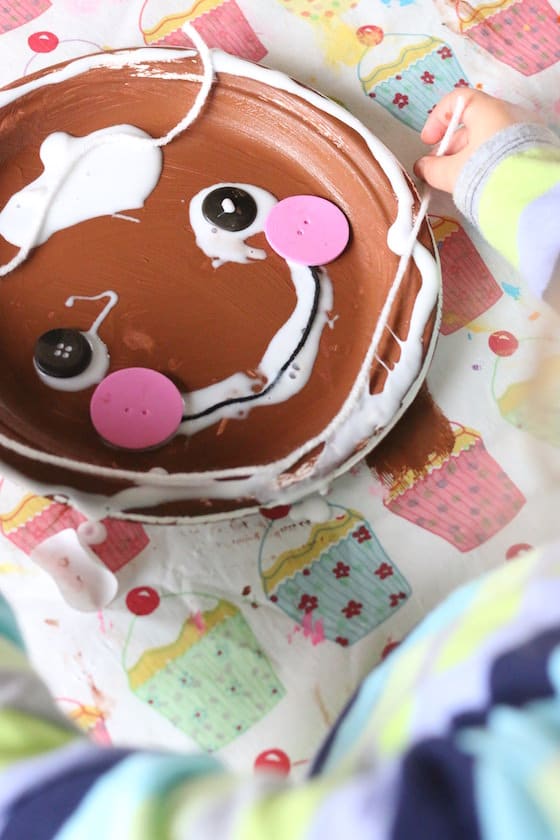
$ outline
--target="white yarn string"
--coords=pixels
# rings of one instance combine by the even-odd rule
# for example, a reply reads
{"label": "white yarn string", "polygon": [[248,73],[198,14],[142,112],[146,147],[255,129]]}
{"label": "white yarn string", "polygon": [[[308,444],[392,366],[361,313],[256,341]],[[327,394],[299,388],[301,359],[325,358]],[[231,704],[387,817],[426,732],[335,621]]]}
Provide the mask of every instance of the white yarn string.
{"label": "white yarn string", "polygon": [[[418,233],[427,213],[432,196],[432,189],[428,186],[424,191],[417,216],[399,263],[393,284],[386,302],[390,305],[387,311],[387,317],[390,311],[390,307],[399,288],[418,237]],[[450,122],[436,152],[435,157],[441,157],[445,155],[462,116],[464,108],[464,97],[458,97]]]}
{"label": "white yarn string", "polygon": [[[422,198],[417,216],[400,258],[396,274],[379,317],[379,323],[383,324],[382,329],[387,327],[391,309],[413,252],[421,225],[426,215],[432,194],[431,188],[427,187]],[[441,157],[446,153],[454,133],[459,124],[464,108],[464,102],[463,97],[459,97],[456,104],[452,117],[438,148],[435,157]],[[379,337],[375,343],[376,349],[379,343]]]}
{"label": "white yarn string", "polygon": [[26,244],[22,246],[13,258],[7,263],[0,266],[0,278],[10,273],[27,259],[31,251],[35,246],[48,212],[54,199],[71,171],[80,160],[93,149],[103,145],[112,144],[121,142],[146,144],[151,147],[160,148],[168,144],[179,134],[185,131],[199,116],[207,99],[213,83],[214,73],[210,50],[194,27],[190,22],[186,22],[182,28],[192,41],[199,54],[203,68],[200,87],[193,103],[182,119],[161,138],[144,138],[120,133],[98,138],[85,145],[82,151],[63,172],[51,189],[32,228]]}

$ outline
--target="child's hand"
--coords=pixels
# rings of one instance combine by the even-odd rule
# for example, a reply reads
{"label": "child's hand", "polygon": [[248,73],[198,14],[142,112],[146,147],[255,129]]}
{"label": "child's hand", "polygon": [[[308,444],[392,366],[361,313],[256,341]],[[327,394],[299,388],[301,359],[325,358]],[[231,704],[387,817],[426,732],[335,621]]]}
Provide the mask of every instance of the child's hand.
{"label": "child's hand", "polygon": [[537,114],[473,89],[462,88],[453,91],[442,98],[429,116],[420,135],[424,143],[432,145],[438,144],[444,136],[459,97],[463,97],[464,107],[459,128],[453,136],[445,155],[436,158],[434,154],[421,157],[416,163],[414,169],[416,175],[422,178],[432,187],[452,193],[460,173],[467,161],[483,143],[503,128],[521,122],[542,122]]}

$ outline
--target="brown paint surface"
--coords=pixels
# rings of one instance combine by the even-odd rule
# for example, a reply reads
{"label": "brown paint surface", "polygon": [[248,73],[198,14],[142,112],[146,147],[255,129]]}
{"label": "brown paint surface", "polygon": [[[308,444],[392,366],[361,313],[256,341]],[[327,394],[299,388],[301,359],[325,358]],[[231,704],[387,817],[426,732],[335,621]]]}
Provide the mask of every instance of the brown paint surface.
{"label": "brown paint surface", "polygon": [[[1,353],[0,431],[14,439],[55,454],[109,467],[138,470],[162,467],[169,472],[192,472],[263,464],[282,458],[322,431],[344,404],[359,369],[398,263],[386,244],[386,231],[396,214],[396,200],[385,174],[370,155],[362,138],[336,119],[290,95],[250,80],[222,74],[213,88],[200,120],[163,150],[164,162],[161,179],[141,210],[129,211],[141,224],[110,217],[96,218],[56,233],[0,284]],[[132,453],[108,448],[97,436],[88,417],[92,389],[74,393],[56,392],[39,381],[32,363],[34,342],[45,331],[60,325],[87,330],[105,302],[78,301],[70,311],[64,304],[69,295],[94,295],[111,288],[120,299],[98,332],[109,349],[112,370],[141,365],[168,375],[182,391],[203,387],[240,370],[254,370],[273,335],[288,318],[297,300],[286,264],[268,248],[261,233],[251,243],[267,250],[267,260],[245,265],[229,263],[217,270],[197,246],[188,219],[189,201],[200,189],[221,181],[245,182],[265,188],[280,198],[306,192],[331,199],[347,214],[353,235],[344,254],[327,268],[334,288],[333,328],[324,328],[312,377],[300,393],[279,405],[255,407],[246,419],[213,426],[189,438],[180,435],[155,452]],[[139,77],[129,68],[101,68],[26,95],[0,111],[0,205],[43,171],[37,150],[53,130],[80,135],[114,124],[132,123],[155,137],[163,135],[182,118],[198,91],[199,83]],[[112,493],[126,485],[121,482],[93,478],[38,464],[4,450],[2,458],[25,474],[54,485],[66,484],[94,492]],[[390,330],[405,339],[421,277],[411,264],[390,316]],[[236,508],[242,502],[201,500],[159,507],[158,512],[178,515]],[[387,330],[379,352],[385,365],[393,366],[400,349]],[[185,58],[176,63],[159,65],[163,71],[201,71],[196,59]],[[381,390],[386,371],[377,361],[372,369],[371,391]],[[16,249],[0,237],[0,263],[9,261]],[[426,347],[435,322],[433,313],[424,338]],[[432,249],[427,224],[420,239]]]}
{"label": "brown paint surface", "polygon": [[413,471],[419,475],[424,474],[435,459],[447,457],[451,454],[455,441],[452,425],[434,401],[425,383],[408,410],[396,426],[387,436],[366,458],[368,465],[389,489],[399,482],[408,471]]}

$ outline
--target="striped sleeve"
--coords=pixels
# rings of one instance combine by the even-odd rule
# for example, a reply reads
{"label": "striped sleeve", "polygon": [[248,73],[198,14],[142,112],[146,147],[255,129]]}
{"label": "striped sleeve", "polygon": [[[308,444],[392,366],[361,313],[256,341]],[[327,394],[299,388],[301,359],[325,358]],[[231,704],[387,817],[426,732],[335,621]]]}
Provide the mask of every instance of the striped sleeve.
{"label": "striped sleeve", "polygon": [[560,835],[558,784],[560,775],[560,545],[518,559],[453,593],[361,684],[318,755],[308,779],[296,785],[270,775],[241,777],[227,772],[209,756],[95,747],[59,714],[25,660],[21,640],[6,603],[0,601],[0,840],[214,840],[337,840],[346,836],[359,840],[556,840]]}
{"label": "striped sleeve", "polygon": [[560,138],[544,126],[536,124],[516,124],[503,129],[481,146],[464,167],[459,177],[454,194],[455,203],[464,215],[478,227],[489,243],[507,258],[521,273],[533,294],[541,299],[552,292],[552,284],[560,284]]}

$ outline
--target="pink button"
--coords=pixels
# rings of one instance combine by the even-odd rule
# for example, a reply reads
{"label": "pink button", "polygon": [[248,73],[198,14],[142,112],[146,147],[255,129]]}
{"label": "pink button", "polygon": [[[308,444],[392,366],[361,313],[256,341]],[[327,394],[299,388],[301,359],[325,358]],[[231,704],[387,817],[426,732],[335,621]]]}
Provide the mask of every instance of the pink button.
{"label": "pink button", "polygon": [[127,368],[115,372],[106,377],[97,387],[92,396],[90,404],[90,414],[93,425],[100,436],[116,447],[133,450],[147,449],[165,443],[176,431],[182,419],[184,405],[180,392],[168,378],[159,372],[145,368]]}
{"label": "pink button", "polygon": [[310,266],[319,266],[331,262],[343,252],[349,240],[349,224],[346,217],[336,205],[326,199],[310,195],[300,195],[289,197],[280,201],[272,208],[265,222],[265,235],[271,247],[282,257],[293,262]]}

